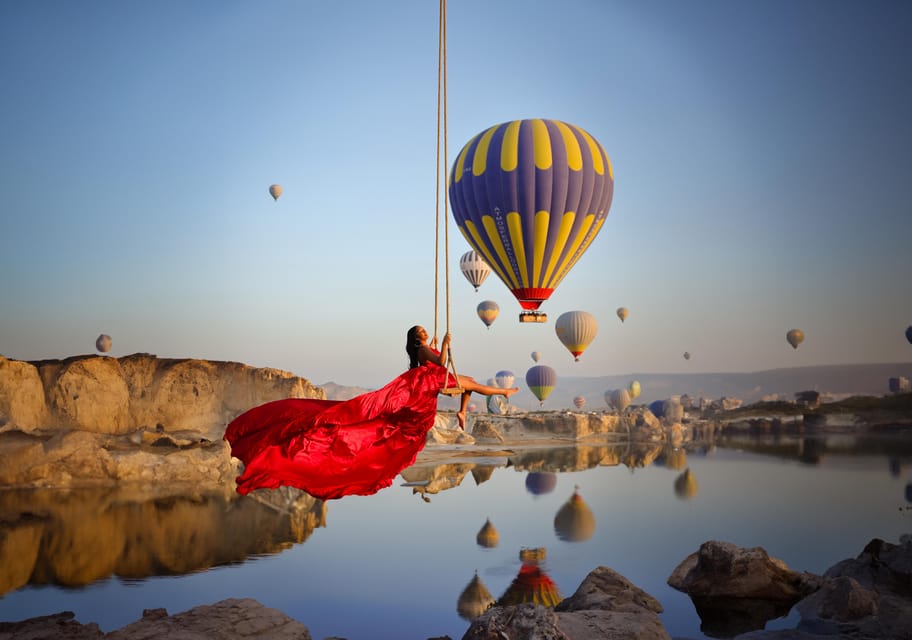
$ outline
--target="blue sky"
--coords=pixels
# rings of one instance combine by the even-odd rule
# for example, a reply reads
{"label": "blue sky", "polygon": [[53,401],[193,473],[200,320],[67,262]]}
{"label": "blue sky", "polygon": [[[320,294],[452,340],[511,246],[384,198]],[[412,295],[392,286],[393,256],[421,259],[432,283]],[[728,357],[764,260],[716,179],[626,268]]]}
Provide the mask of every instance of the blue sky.
{"label": "blue sky", "polygon": [[[79,2],[6,0],[0,8],[0,355],[27,361],[92,353],[99,332],[113,336],[112,356],[148,351],[162,357],[231,360],[288,370],[316,382],[378,387],[405,369],[404,333],[412,324],[434,325],[434,243],[438,2],[429,0]],[[533,117],[557,118],[584,128],[601,142],[614,164],[616,195],[602,232],[542,309],[551,316],[547,325],[518,324],[519,304],[493,274],[476,293],[458,270],[458,258],[470,248],[450,221],[451,327],[458,370],[484,380],[504,368],[524,373],[534,349],[562,376],[691,371],[749,371],[805,365],[910,361],[912,350],[902,333],[912,322],[909,179],[912,163],[912,4],[903,1],[779,0],[741,2],[453,0],[448,9],[448,165],[469,138],[498,122]],[[599,335],[576,364],[554,334],[554,321],[564,310],[588,310],[599,320]],[[487,330],[474,310],[486,298],[499,303],[501,315]],[[795,351],[784,340],[790,328],[804,329],[806,341]],[[267,193],[272,182],[285,188],[277,203]],[[620,305],[631,309],[625,324],[614,315]]]}

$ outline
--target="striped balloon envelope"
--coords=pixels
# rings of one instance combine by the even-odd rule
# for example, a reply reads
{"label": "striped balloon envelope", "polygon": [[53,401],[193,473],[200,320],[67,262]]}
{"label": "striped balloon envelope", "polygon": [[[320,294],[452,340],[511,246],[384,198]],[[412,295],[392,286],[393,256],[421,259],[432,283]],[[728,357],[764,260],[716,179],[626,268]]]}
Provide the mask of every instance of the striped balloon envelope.
{"label": "striped balloon envelope", "polygon": [[527,385],[535,397],[539,399],[541,405],[543,406],[545,400],[553,390],[557,383],[557,375],[554,369],[546,365],[535,365],[528,370],[525,377]]}
{"label": "striped balloon envelope", "polygon": [[487,327],[490,327],[499,314],[499,307],[496,302],[487,300],[477,304],[476,311],[478,316]]}
{"label": "striped balloon envelope", "polygon": [[593,315],[584,311],[570,311],[560,315],[555,324],[555,331],[559,339],[578,362],[580,356],[594,339],[597,332],[597,321]]}
{"label": "striped balloon envelope", "polygon": [[460,270],[469,282],[472,284],[476,292],[490,273],[491,270],[487,263],[473,250],[463,254],[460,259]]}
{"label": "striped balloon envelope", "polygon": [[449,196],[455,220],[467,242],[488,264],[516,297],[523,309],[536,310],[548,298],[589,246],[600,230],[608,214],[613,194],[613,170],[605,150],[591,135],[579,127],[556,120],[528,119],[507,122],[490,127],[473,138],[463,147],[452,167],[449,179]]}

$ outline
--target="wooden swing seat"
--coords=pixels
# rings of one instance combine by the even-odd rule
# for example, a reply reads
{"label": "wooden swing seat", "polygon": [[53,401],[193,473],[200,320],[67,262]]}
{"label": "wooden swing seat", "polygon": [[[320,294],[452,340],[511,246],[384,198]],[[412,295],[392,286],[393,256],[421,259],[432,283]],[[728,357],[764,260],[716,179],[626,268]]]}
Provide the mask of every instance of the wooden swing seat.
{"label": "wooden swing seat", "polygon": [[460,387],[443,387],[438,393],[449,396],[455,396],[463,394],[465,390]]}

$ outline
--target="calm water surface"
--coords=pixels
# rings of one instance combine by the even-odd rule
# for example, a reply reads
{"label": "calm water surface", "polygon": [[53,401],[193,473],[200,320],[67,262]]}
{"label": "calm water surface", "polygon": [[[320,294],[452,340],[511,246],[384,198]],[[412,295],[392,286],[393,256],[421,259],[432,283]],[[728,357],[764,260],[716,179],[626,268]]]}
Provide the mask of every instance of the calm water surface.
{"label": "calm water surface", "polygon": [[[518,575],[522,549],[544,548],[542,567],[563,596],[570,596],[589,571],[602,564],[613,568],[663,603],[662,620],[672,637],[705,638],[691,599],[665,585],[673,569],[705,540],[719,539],[747,547],[761,546],[796,570],[820,573],[843,558],[854,557],[875,536],[893,542],[912,530],[912,439],[859,441],[845,437],[826,440],[746,440],[684,451],[592,445],[478,457],[447,465],[419,464],[403,473],[394,485],[370,497],[353,496],[325,503],[289,490],[244,499],[226,491],[144,495],[132,490],[0,491],[0,620],[11,621],[71,609],[82,622],[96,622],[107,632],[141,618],[143,609],[165,607],[172,614],[227,598],[253,598],[306,624],[316,639],[334,635],[351,639],[461,637],[470,624],[456,609],[461,594],[476,574],[495,599],[502,595]],[[576,508],[576,526],[555,520],[576,489],[586,508]],[[482,546],[476,538],[488,519],[497,532],[496,546]],[[795,614],[766,623],[766,628],[792,627],[798,620]]]}

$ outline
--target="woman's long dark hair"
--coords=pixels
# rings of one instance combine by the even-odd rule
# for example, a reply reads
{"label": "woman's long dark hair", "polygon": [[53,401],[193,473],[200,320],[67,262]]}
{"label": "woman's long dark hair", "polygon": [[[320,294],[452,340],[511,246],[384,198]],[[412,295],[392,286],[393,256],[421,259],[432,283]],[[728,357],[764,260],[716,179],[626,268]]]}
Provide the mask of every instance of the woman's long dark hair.
{"label": "woman's long dark hair", "polygon": [[409,357],[409,369],[420,366],[420,362],[418,360],[418,347],[421,346],[421,342],[417,336],[417,331],[420,325],[415,325],[408,330],[407,334],[406,351]]}

